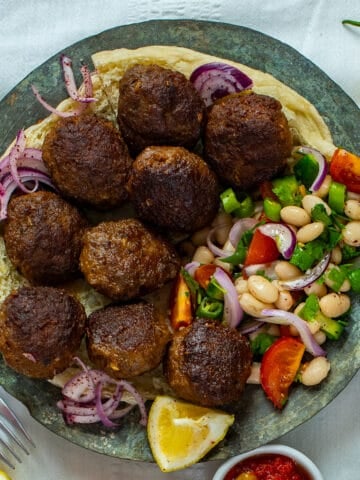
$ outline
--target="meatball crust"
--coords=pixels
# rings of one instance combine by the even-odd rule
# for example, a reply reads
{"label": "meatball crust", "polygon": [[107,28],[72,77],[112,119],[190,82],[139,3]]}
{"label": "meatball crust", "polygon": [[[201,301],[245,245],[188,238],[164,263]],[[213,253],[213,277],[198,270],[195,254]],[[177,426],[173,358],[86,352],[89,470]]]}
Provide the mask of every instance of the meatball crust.
{"label": "meatball crust", "polygon": [[171,337],[170,331],[165,317],[158,312],[152,304],[143,301],[137,303],[122,305],[112,305],[96,311],[89,315],[87,329],[87,345],[89,357],[97,367],[103,369],[111,375],[118,378],[131,378],[156,368],[160,363],[164,354],[166,345]]}
{"label": "meatball crust", "polygon": [[215,103],[209,112],[204,141],[204,152],[205,158],[213,167],[221,181],[243,190],[251,188],[263,181],[273,178],[285,168],[287,157],[291,155],[292,141],[292,136],[285,116],[282,111],[280,102],[271,97],[254,93],[228,95]]}
{"label": "meatball crust", "polygon": [[234,402],[239,399],[251,370],[252,354],[248,340],[236,330],[214,321],[199,319],[183,329],[176,332],[171,343],[164,361],[164,372],[168,382],[171,387],[179,397],[204,406],[217,406]]}
{"label": "meatball crust", "polygon": [[136,159],[133,165],[129,183],[130,196],[139,217],[155,225],[175,231],[195,231],[210,223],[218,211],[219,195],[219,189],[217,179],[215,175],[201,157],[181,147],[174,147],[157,146],[146,148]]}
{"label": "meatball crust", "polygon": [[175,277],[180,267],[180,259],[173,246],[147,228],[139,221],[135,219],[127,219],[123,220],[103,222],[87,231],[83,239],[83,247],[80,257],[80,267],[86,279],[96,290],[114,300],[126,301],[149,293],[159,288]]}
{"label": "meatball crust", "polygon": [[143,65],[137,64],[126,71],[119,83],[118,120],[119,127],[130,150],[133,154],[137,154],[147,146],[156,145],[177,145],[189,148],[193,147],[201,136],[205,115],[205,105],[199,94],[188,79],[181,73],[155,65]]}
{"label": "meatball crust", "polygon": [[41,191],[15,197],[9,202],[8,217],[5,223],[4,234],[4,239],[8,256],[12,263],[29,282],[36,285],[54,285],[72,278],[79,273],[79,258],[82,244],[81,240],[87,222],[75,207],[64,200],[58,195],[52,192]]}
{"label": "meatball crust", "polygon": [[86,316],[83,306],[73,297],[64,290],[59,288],[39,286],[35,287],[23,287],[6,298],[0,310],[0,349],[7,364],[16,371],[27,376],[37,378],[51,378],[56,374],[66,369],[70,364],[79,347],[85,331]]}
{"label": "meatball crust", "polygon": [[120,133],[111,122],[106,121],[93,115],[88,114],[60,119],[46,137],[43,146],[43,159],[49,171],[54,183],[63,195],[81,204],[100,209],[111,208],[121,205],[127,198],[126,184],[129,171],[132,161],[125,143]]}

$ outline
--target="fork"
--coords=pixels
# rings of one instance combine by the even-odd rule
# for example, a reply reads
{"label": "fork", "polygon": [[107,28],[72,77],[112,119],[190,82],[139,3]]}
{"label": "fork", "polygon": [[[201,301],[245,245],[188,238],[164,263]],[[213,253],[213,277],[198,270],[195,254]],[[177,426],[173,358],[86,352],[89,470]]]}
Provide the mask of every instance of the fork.
{"label": "fork", "polygon": [[0,430],[1,434],[0,441],[0,459],[10,468],[15,469],[14,463],[14,459],[21,464],[21,459],[18,454],[19,449],[29,456],[29,451],[25,443],[34,447],[36,446],[28,433],[27,433],[22,424],[15,414],[5,402],[4,400],[0,398]]}

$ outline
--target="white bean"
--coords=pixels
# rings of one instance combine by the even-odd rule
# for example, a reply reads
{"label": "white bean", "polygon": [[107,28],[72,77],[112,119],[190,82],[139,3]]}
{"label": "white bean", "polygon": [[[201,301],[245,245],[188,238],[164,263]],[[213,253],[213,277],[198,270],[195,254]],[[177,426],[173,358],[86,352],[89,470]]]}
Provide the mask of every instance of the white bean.
{"label": "white bean", "polygon": [[269,303],[274,303],[278,298],[279,292],[275,286],[268,280],[262,276],[258,275],[251,275],[248,279],[248,289],[251,294],[256,298],[262,302]]}
{"label": "white bean", "polygon": [[302,207],[295,206],[289,205],[291,206],[286,206],[281,209],[280,214],[281,219],[288,224],[293,225],[299,227],[303,226],[311,222],[310,216]]}
{"label": "white bean", "polygon": [[324,198],[328,195],[332,179],[330,175],[326,175],[326,176],[321,185],[319,189],[312,194],[316,196],[318,197],[323,198]]}
{"label": "white bean", "polygon": [[323,233],[324,229],[324,224],[321,222],[312,222],[302,227],[297,231],[296,236],[297,240],[302,243],[307,243],[313,240],[314,240]]}
{"label": "white bean", "polygon": [[319,300],[319,305],[322,313],[327,316],[331,318],[336,318],[342,315],[348,311],[350,307],[350,300],[349,296],[344,294],[339,294],[334,292],[326,295]]}
{"label": "white bean", "polygon": [[197,247],[197,246],[206,245],[206,240],[208,235],[210,231],[210,229],[209,227],[205,227],[200,230],[196,231],[191,237],[191,240],[193,244]]}
{"label": "white bean", "polygon": [[232,225],[232,219],[231,215],[225,212],[222,212],[218,213],[212,222],[212,227],[218,227],[224,225]]}
{"label": "white bean", "polygon": [[360,220],[360,200],[350,199],[345,202],[344,212],[347,216],[353,220]]}
{"label": "white bean", "polygon": [[326,334],[321,330],[320,330],[314,334],[314,338],[316,342],[320,345],[322,345],[327,339]]}
{"label": "white bean", "polygon": [[251,294],[246,292],[239,297],[239,302],[243,310],[249,315],[256,318],[260,318],[262,315],[261,313],[263,309],[269,309],[273,308],[273,304],[264,303],[260,301]]}
{"label": "white bean", "polygon": [[274,268],[274,270],[277,276],[280,280],[289,280],[298,277],[302,275],[302,273],[299,268],[286,261],[279,261]]}
{"label": "white bean", "polygon": [[275,303],[276,308],[287,311],[289,311],[292,307],[294,303],[294,299],[289,291],[280,291],[279,294],[277,301]]}
{"label": "white bean", "polygon": [[303,207],[310,216],[311,212],[314,207],[318,204],[322,204],[324,207],[328,215],[332,214],[331,213],[331,210],[327,203],[325,202],[320,198],[314,195],[305,195],[302,199],[302,203]]}
{"label": "white bean", "polygon": [[340,264],[342,260],[342,252],[340,247],[339,246],[335,246],[332,251],[331,253],[331,257],[330,259],[332,263],[336,264]]}
{"label": "white bean", "polygon": [[204,264],[212,263],[214,259],[214,255],[213,254],[207,247],[203,246],[199,246],[195,251],[192,260]]}
{"label": "white bean", "polygon": [[347,223],[342,231],[343,237],[344,242],[348,245],[358,247],[356,246],[360,246],[360,221],[352,221],[348,223]]}
{"label": "white bean", "polygon": [[360,194],[358,193],[353,192],[349,191],[347,191],[346,197],[348,200],[350,199],[359,200],[360,202]]}
{"label": "white bean", "polygon": [[242,277],[238,277],[235,281],[234,283],[236,291],[240,295],[244,293],[249,291],[248,289],[247,280]]}
{"label": "white bean", "polygon": [[309,296],[309,295],[314,294],[319,298],[320,298],[327,294],[327,289],[325,284],[323,283],[319,283],[315,281],[309,285],[304,288],[304,292]]}
{"label": "white bean", "polygon": [[318,384],[326,378],[330,370],[330,363],[324,356],[320,356],[315,358],[308,363],[304,365],[301,374],[301,381],[303,385],[309,386],[313,386]]}

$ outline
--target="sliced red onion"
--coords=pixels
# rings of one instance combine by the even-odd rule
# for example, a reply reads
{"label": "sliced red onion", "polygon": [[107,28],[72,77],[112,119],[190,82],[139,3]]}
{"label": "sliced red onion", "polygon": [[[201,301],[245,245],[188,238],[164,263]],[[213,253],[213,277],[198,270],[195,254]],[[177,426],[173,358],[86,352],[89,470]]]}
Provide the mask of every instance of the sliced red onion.
{"label": "sliced red onion", "polygon": [[194,261],[192,261],[184,266],[184,268],[193,278],[195,273],[195,272],[198,267],[200,266],[200,262]]}
{"label": "sliced red onion", "polygon": [[265,309],[260,313],[264,316],[260,318],[259,317],[259,321],[278,324],[283,325],[293,325],[297,330],[305,346],[306,350],[314,356],[326,356],[326,353],[315,340],[307,324],[308,323],[298,316],[290,312],[276,309]]}
{"label": "sliced red onion", "polygon": [[[112,421],[112,420],[121,418],[129,412],[135,405],[130,405],[119,409],[118,406],[122,399],[122,395],[124,390],[128,391],[134,398],[136,403],[140,409],[141,417],[140,423],[145,426],[147,422],[147,415],[144,401],[141,396],[133,386],[128,382],[124,380],[116,380],[110,377],[103,371],[91,369],[83,363],[80,359],[76,357],[75,361],[81,366],[82,370],[66,383],[62,390],[64,398],[57,403],[58,408],[63,412],[66,422],[70,424],[77,423],[89,424],[90,423],[101,422],[108,427],[117,427],[119,424]],[[108,385],[115,385],[115,391],[110,398],[103,394],[103,390]]]}
{"label": "sliced red onion", "polygon": [[9,154],[9,165],[11,174],[13,179],[19,188],[25,193],[29,193],[29,191],[25,185],[21,181],[18,174],[17,165],[17,161],[22,155],[25,149],[25,134],[22,128],[17,134],[15,143],[11,150]]}
{"label": "sliced red onion", "polygon": [[[96,101],[96,99],[88,96],[82,97],[79,96],[76,85],[73,71],[72,66],[72,61],[67,55],[63,54],[60,58],[62,68],[64,76],[65,85],[68,93],[70,97],[74,100],[78,102],[89,103]],[[81,66],[81,72],[84,80],[87,79],[87,84],[89,81],[89,72],[86,66]]]}
{"label": "sliced red onion", "polygon": [[302,276],[289,280],[279,280],[279,285],[285,289],[290,290],[301,290],[315,281],[324,273],[330,261],[331,254],[329,251],[324,257],[317,265],[308,271]]}
{"label": "sliced red onion", "polygon": [[245,335],[256,332],[258,330],[263,326],[263,323],[259,322],[257,319],[253,319],[253,320],[248,321],[239,328],[239,332],[244,335]]}
{"label": "sliced red onion", "polygon": [[219,226],[214,228],[208,233],[206,241],[209,249],[215,256],[222,258],[228,257],[234,253],[233,251],[226,250],[219,247],[215,244],[213,239],[218,228],[222,228]]}
{"label": "sliced red onion", "polygon": [[319,169],[318,173],[312,184],[309,188],[309,191],[315,192],[319,189],[325,178],[328,172],[328,164],[325,157],[317,150],[313,148],[305,146],[301,146],[297,151],[305,155],[312,155],[318,163]]}
{"label": "sliced red onion", "polygon": [[206,106],[208,106],[218,99],[232,93],[236,93],[248,88],[251,88],[253,84],[252,80],[244,73],[238,69],[226,63],[212,62],[200,66],[193,71],[189,79],[205,101]]}
{"label": "sliced red onion", "polygon": [[221,287],[225,290],[224,297],[224,323],[233,328],[237,327],[240,323],[243,317],[243,311],[240,305],[237,292],[233,283],[227,274],[220,268],[216,268],[213,276],[217,281]]}
{"label": "sliced red onion", "polygon": [[275,242],[279,251],[284,258],[287,259],[291,258],[291,257],[296,245],[296,236],[294,232],[288,225],[280,223],[267,223],[258,227],[258,228],[262,234],[272,238]]}
{"label": "sliced red onion", "polygon": [[75,116],[79,116],[85,110],[87,105],[84,103],[80,103],[79,101],[78,107],[70,111],[61,111],[53,107],[44,100],[35,86],[32,85],[31,87],[34,94],[37,99],[42,106],[50,112],[55,114],[62,118],[72,117]]}
{"label": "sliced red onion", "polygon": [[250,218],[243,218],[234,223],[234,224],[229,233],[229,240],[233,247],[236,248],[241,238],[245,231],[249,230],[255,227],[255,226],[258,222],[256,219],[252,218],[248,217]]}

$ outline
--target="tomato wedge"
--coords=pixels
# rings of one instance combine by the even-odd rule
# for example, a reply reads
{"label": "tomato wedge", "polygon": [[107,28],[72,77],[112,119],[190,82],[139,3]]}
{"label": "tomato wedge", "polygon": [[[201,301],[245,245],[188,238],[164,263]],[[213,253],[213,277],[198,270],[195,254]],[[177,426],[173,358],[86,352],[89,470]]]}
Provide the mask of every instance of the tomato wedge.
{"label": "tomato wedge", "polygon": [[183,275],[179,272],[173,291],[171,301],[171,305],[170,322],[172,327],[177,330],[181,327],[187,326],[191,324],[193,320],[191,297],[191,293],[189,288],[185,280]]}
{"label": "tomato wedge", "polygon": [[260,370],[261,385],[267,396],[277,408],[282,409],[287,401],[289,389],[295,378],[300,366],[305,349],[304,344],[296,338],[292,337],[281,337],[273,343],[265,353],[262,359]]}
{"label": "tomato wedge", "polygon": [[349,190],[356,193],[360,193],[360,157],[354,154],[349,152],[344,149],[339,148],[335,150],[335,151],[332,157],[330,165],[330,173],[333,179],[334,180],[345,185]]}
{"label": "tomato wedge", "polygon": [[250,265],[264,263],[269,263],[279,258],[279,251],[274,240],[268,236],[264,235],[257,229],[256,229],[250,243],[244,264],[245,266]]}
{"label": "tomato wedge", "polygon": [[203,289],[206,289],[209,283],[212,276],[215,272],[216,268],[219,268],[214,264],[205,264],[200,266],[195,270],[194,274],[194,278],[199,284]]}

